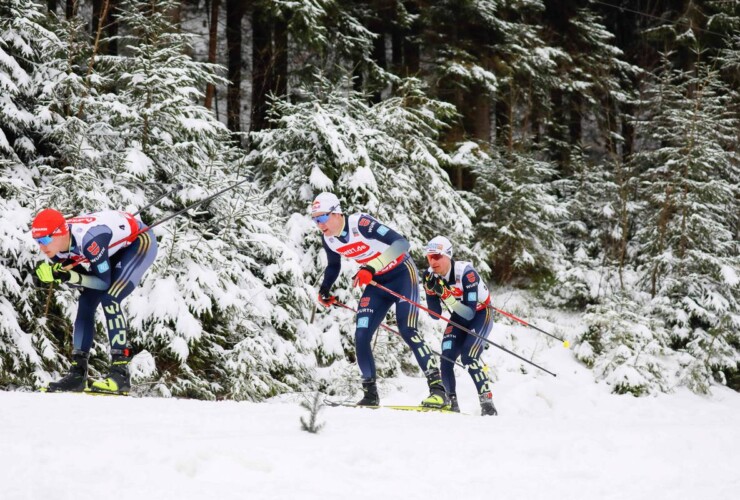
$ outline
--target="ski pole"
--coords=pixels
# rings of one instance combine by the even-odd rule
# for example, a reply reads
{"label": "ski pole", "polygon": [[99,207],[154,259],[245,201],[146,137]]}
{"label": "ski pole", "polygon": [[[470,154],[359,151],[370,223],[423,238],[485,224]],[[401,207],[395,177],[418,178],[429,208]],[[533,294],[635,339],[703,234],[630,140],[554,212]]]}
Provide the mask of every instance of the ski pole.
{"label": "ski pole", "polygon": [[523,325],[536,330],[562,342],[564,347],[568,348],[570,344],[568,341],[545,331],[517,317],[512,314],[497,308],[489,304],[485,307],[487,307]]}
{"label": "ski pole", "polygon": [[556,374],[501,346],[463,326],[443,316],[392,290],[372,280],[370,284],[414,306],[419,308],[440,319],[441,319],[463,331],[488,343],[499,349],[504,351],[525,362],[553,376],[557,376]]}
{"label": "ski pole", "polygon": [[[194,203],[174,213],[155,222],[148,226],[141,228],[130,236],[119,240],[109,245],[108,249],[127,241],[132,240],[139,235],[180,215],[195,207],[207,202],[223,194],[248,181],[253,180],[250,178],[246,178],[229,186],[218,192]],[[89,261],[85,258],[82,258],[64,267],[65,270],[69,270],[77,265]]]}
{"label": "ski pole", "polygon": [[[431,352],[442,359],[449,361],[462,368],[467,369],[465,365],[441,354],[430,348]],[[338,301],[334,301],[333,304],[351,311],[357,314],[357,310]],[[400,332],[396,331],[385,324],[381,322],[380,327],[391,333],[401,336]]]}
{"label": "ski pole", "polygon": [[176,184],[174,188],[158,197],[158,198],[138,210],[131,215],[137,215],[140,213],[153,206],[161,200],[166,197],[173,193],[182,189],[184,185],[180,184]]}

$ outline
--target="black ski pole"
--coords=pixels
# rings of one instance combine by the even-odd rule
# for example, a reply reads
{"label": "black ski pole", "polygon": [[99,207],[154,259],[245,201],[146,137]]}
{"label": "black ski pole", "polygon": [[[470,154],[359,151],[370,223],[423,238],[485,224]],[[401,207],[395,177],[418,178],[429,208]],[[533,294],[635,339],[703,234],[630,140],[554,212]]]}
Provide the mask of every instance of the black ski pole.
{"label": "black ski pole", "polygon": [[[140,229],[136,232],[128,237],[119,240],[110,244],[108,248],[116,246],[126,241],[131,240],[137,236],[182,214],[195,207],[214,199],[223,194],[248,181],[252,180],[251,178],[247,178],[237,182],[222,190],[192,204],[168,216]],[[87,262],[87,259],[80,259],[63,268],[68,270],[79,264]]]}
{"label": "black ski pole", "polygon": [[161,200],[166,197],[173,193],[182,189],[184,185],[180,184],[176,184],[174,188],[168,191],[161,195],[153,201],[138,210],[131,215],[137,215],[140,213],[153,206]]}
{"label": "black ski pole", "polygon": [[[441,354],[430,348],[431,352],[442,359],[449,361],[462,368],[467,369],[465,365]],[[338,301],[334,301],[333,304],[351,311],[356,314],[357,310]],[[381,322],[380,327],[391,333],[401,336],[400,332],[396,331],[385,324]]]}

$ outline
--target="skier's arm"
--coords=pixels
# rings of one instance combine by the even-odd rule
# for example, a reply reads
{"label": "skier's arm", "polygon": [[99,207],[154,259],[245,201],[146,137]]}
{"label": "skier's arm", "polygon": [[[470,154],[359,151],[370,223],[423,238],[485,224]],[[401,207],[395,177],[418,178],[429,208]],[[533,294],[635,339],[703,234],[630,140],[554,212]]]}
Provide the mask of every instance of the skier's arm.
{"label": "skier's arm", "polygon": [[[442,314],[442,308],[441,303],[439,297],[435,294],[431,294],[427,293],[426,297],[427,303],[428,308],[432,311],[440,315]],[[431,319],[436,320],[440,319],[437,316],[430,314]]]}
{"label": "skier's arm", "polygon": [[107,290],[111,284],[111,276],[112,272],[109,258],[108,247],[112,238],[112,233],[109,228],[103,226],[99,226],[91,229],[85,236],[83,241],[82,250],[84,257],[88,259],[90,263],[90,272],[86,273],[70,270],[70,278],[69,283],[83,287],[99,290]]}
{"label": "skier's arm", "polygon": [[[435,313],[441,315],[442,311],[441,301],[434,291],[430,288],[433,284],[436,275],[429,270],[425,270],[422,277],[422,282],[426,295],[426,299],[428,308]],[[439,319],[436,315],[430,314],[430,317],[435,321]]]}
{"label": "skier's arm", "polygon": [[475,314],[475,306],[470,307],[457,300],[452,290],[444,279],[440,277],[436,277],[434,281],[428,285],[428,289],[433,291],[441,300],[450,311],[457,314],[466,320],[472,320]]}
{"label": "skier's arm", "polygon": [[371,266],[376,272],[379,271],[398,258],[409,251],[410,247],[410,243],[402,236],[392,229],[380,223],[376,220],[369,216],[363,214],[358,221],[358,228],[361,234],[366,237],[378,240],[390,246],[378,256],[365,264]]}
{"label": "skier's arm", "polygon": [[452,310],[465,319],[469,320],[473,318],[475,314],[478,301],[478,288],[480,281],[480,277],[476,271],[471,269],[464,275],[462,280],[463,286],[463,294],[460,301],[456,301],[451,307]]}
{"label": "skier's arm", "polygon": [[329,295],[329,292],[338,277],[341,270],[341,259],[340,255],[332,250],[326,243],[325,239],[322,238],[322,242],[327,258],[327,265],[321,285],[319,289],[321,294]]}

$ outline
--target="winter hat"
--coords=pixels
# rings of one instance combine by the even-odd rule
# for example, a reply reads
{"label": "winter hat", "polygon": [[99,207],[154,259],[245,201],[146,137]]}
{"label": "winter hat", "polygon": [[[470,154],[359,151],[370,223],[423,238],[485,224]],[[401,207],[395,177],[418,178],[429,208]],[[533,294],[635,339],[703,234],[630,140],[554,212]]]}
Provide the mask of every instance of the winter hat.
{"label": "winter hat", "polygon": [[446,238],[442,236],[437,236],[430,240],[426,247],[426,254],[438,254],[445,255],[450,258],[452,258],[453,250],[451,242]]}
{"label": "winter hat", "polygon": [[343,213],[341,208],[339,199],[333,193],[325,192],[318,195],[312,203],[311,213]]}
{"label": "winter hat", "polygon": [[56,210],[48,208],[39,212],[34,219],[32,223],[32,238],[39,238],[51,235],[63,235],[68,233],[68,227],[63,214]]}

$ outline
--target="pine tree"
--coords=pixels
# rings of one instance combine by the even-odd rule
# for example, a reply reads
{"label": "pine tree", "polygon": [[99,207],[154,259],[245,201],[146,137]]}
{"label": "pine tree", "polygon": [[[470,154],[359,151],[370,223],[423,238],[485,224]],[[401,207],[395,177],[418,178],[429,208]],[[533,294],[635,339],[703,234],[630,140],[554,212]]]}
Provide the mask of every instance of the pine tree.
{"label": "pine tree", "polygon": [[[131,1],[123,7],[119,20],[125,28],[120,56],[102,56],[81,37],[79,18],[59,26],[67,45],[51,47],[45,54],[58,71],[44,82],[45,92],[36,100],[38,114],[45,117],[37,132],[51,147],[46,162],[38,166],[40,188],[20,184],[18,174],[12,178],[15,197],[30,206],[54,206],[69,214],[109,208],[137,211],[150,198],[179,182],[186,186],[178,195],[143,214],[146,221],[155,220],[252,174],[231,142],[229,133],[198,101],[205,83],[215,81],[213,67],[193,62],[186,54],[187,39],[169,19],[173,1]],[[295,251],[280,238],[278,208],[256,195],[263,190],[252,180],[209,203],[156,229],[160,247],[159,255],[143,282],[125,302],[137,354],[133,363],[135,382],[151,381],[154,392],[204,398],[224,397],[257,399],[302,386],[313,363],[302,335],[306,324],[302,317],[308,298]],[[51,337],[68,335],[70,325],[64,320],[47,335],[42,327],[24,324],[9,333],[29,328],[41,341],[22,340],[25,359],[12,346],[9,363],[19,368],[22,362],[41,365],[40,356],[57,361]],[[70,319],[76,300],[74,291],[62,287],[52,295],[50,312]],[[107,365],[107,339],[98,338],[93,348],[96,369]],[[29,307],[20,302],[25,319],[47,298],[45,294]],[[33,212],[26,210],[19,220],[29,220]],[[38,378],[54,376],[42,370]],[[30,386],[27,374],[20,382]],[[12,287],[15,296],[26,297]]]}
{"label": "pine tree", "polygon": [[604,381],[611,386],[614,393],[640,396],[660,391],[667,392],[673,389],[674,382],[671,376],[668,359],[668,334],[662,321],[650,312],[650,307],[639,293],[635,295],[617,292],[607,297],[599,304],[588,307],[584,318],[587,329],[573,350],[577,358],[593,369],[595,378]]}
{"label": "pine tree", "polygon": [[29,386],[48,377],[48,372],[60,368],[58,345],[46,336],[52,324],[58,321],[46,322],[42,316],[46,307],[47,288],[36,287],[32,279],[36,248],[28,233],[28,225],[37,201],[38,166],[46,149],[40,133],[45,118],[37,109],[37,102],[50,91],[46,83],[55,76],[54,64],[46,55],[58,49],[60,42],[53,32],[44,27],[41,6],[29,0],[0,0],[0,220],[5,221],[0,227],[0,342],[0,387]]}
{"label": "pine tree", "polygon": [[708,390],[713,374],[724,368],[734,369],[740,357],[740,345],[737,334],[740,326],[738,285],[740,281],[739,247],[737,238],[740,171],[734,149],[738,120],[729,105],[738,94],[723,85],[716,73],[699,61],[692,73],[672,69],[666,64],[658,80],[646,95],[653,113],[648,121],[639,122],[650,148],[636,157],[642,167],[640,196],[648,202],[640,216],[642,223],[636,234],[644,287],[654,298],[655,313],[664,319],[670,332],[673,347],[688,354],[693,360],[682,364],[681,379],[693,390],[703,392]]}
{"label": "pine tree", "polygon": [[555,172],[551,165],[528,154],[514,151],[493,158],[490,162],[476,166],[474,172],[478,178],[475,191],[480,200],[476,210],[476,234],[492,245],[491,253],[494,257],[492,264],[494,275],[499,282],[507,282],[514,276],[543,277],[554,272],[563,257],[565,250],[560,229],[566,213],[554,195],[550,184]]}

